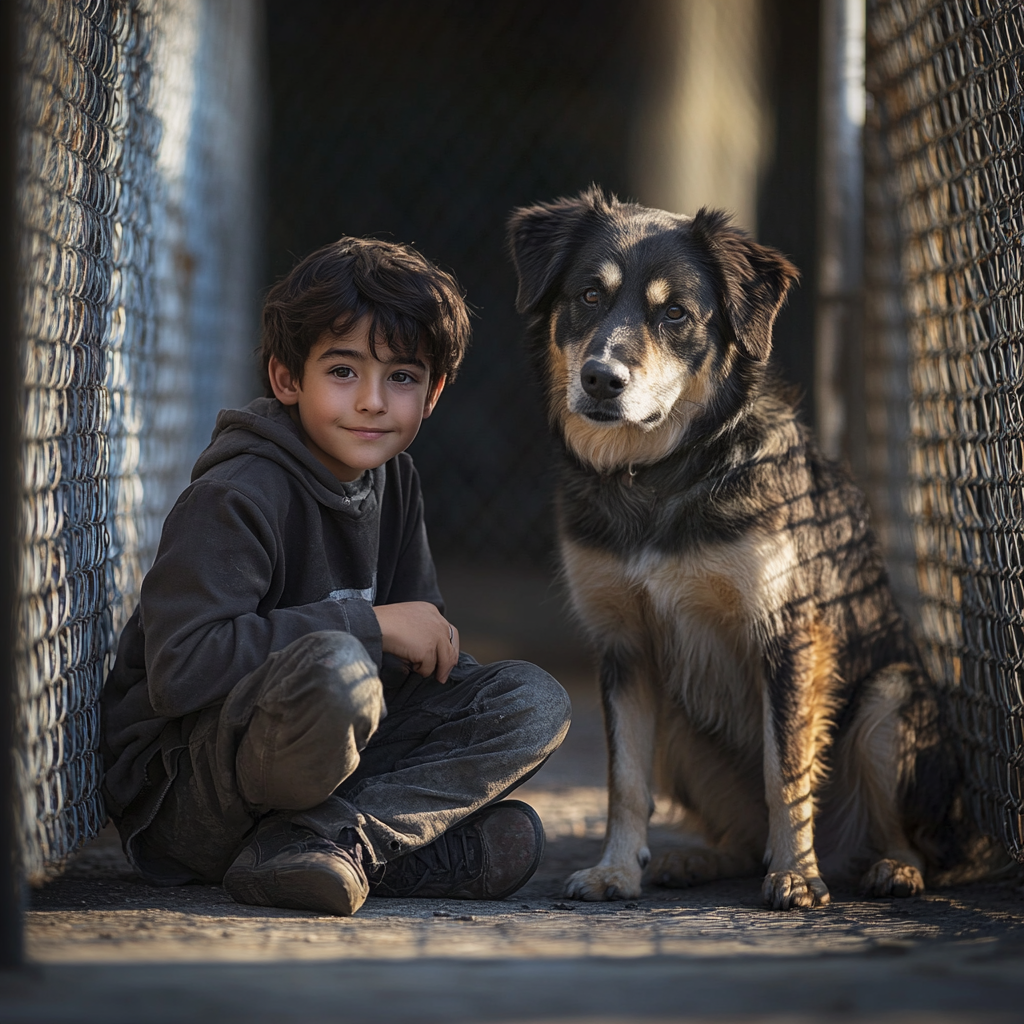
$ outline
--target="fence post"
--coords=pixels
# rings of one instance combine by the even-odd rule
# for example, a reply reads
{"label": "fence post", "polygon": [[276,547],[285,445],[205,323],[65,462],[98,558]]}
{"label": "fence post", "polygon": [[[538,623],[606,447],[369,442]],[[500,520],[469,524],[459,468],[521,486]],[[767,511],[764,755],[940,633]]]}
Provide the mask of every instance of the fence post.
{"label": "fence post", "polygon": [[847,456],[857,477],[863,479],[866,447],[864,415],[863,357],[861,337],[863,257],[863,135],[865,108],[864,60],[865,36],[865,0],[822,0],[818,241],[818,287],[816,321],[815,408],[817,431],[823,451],[832,458]]}
{"label": "fence post", "polygon": [[16,143],[15,87],[18,63],[16,40],[18,5],[12,2],[0,4],[0,205],[0,339],[0,389],[0,548],[0,620],[6,625],[0,664],[0,969],[18,966],[22,959],[22,937],[20,869],[16,846],[13,752],[14,652],[16,639],[16,499],[21,489],[18,481],[16,449],[18,430],[19,337],[16,298],[16,250],[14,184],[15,180]]}

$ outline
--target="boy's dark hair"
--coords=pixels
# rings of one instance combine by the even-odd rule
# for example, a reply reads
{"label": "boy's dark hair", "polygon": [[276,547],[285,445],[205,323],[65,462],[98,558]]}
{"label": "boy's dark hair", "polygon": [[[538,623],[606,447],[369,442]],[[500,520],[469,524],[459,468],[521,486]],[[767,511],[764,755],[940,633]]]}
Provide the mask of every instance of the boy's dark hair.
{"label": "boy's dark hair", "polygon": [[344,237],[308,255],[268,292],[263,308],[260,358],[265,393],[271,397],[268,369],[270,357],[275,356],[300,381],[309,352],[326,330],[341,336],[365,315],[370,315],[369,344],[373,356],[381,341],[402,358],[414,356],[421,341],[424,345],[432,381],[443,375],[453,381],[471,335],[468,314],[461,289],[453,277],[437,267],[410,246],[378,240]]}

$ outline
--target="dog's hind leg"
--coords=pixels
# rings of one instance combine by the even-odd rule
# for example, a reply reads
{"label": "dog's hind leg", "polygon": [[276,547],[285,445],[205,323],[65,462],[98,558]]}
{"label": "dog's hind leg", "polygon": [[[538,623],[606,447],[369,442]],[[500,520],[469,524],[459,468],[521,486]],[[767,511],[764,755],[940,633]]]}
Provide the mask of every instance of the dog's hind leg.
{"label": "dog's hind leg", "polygon": [[765,794],[769,817],[768,847],[765,856],[769,865],[762,889],[763,900],[773,909],[805,908],[829,903],[829,891],[819,871],[814,844],[814,793],[823,776],[837,679],[836,643],[828,628],[812,621],[794,630],[786,637],[776,663],[767,670],[763,705]]}
{"label": "dog's hind leg", "polygon": [[718,879],[759,876],[763,871],[762,858],[767,836],[767,822],[761,766],[757,756],[745,760],[735,749],[725,747],[720,740],[696,729],[680,710],[663,713],[662,724],[663,734],[659,739],[660,783],[687,811],[687,822],[698,819],[703,842],[696,835],[686,845],[660,853],[652,859],[649,876],[654,884],[681,888]]}
{"label": "dog's hind leg", "polygon": [[865,895],[877,897],[904,897],[918,895],[924,891],[923,859],[913,848],[905,833],[901,804],[903,791],[913,770],[915,751],[915,738],[903,712],[911,693],[911,666],[893,665],[881,671],[868,681],[855,719],[843,744],[841,783],[847,791],[849,800],[860,801],[859,814],[851,810],[851,819],[866,815],[871,846],[882,854],[861,879],[860,888]]}
{"label": "dog's hind leg", "polygon": [[605,652],[601,667],[601,684],[609,757],[608,774],[609,790],[608,821],[603,854],[597,866],[574,872],[567,881],[566,894],[571,898],[594,901],[633,898],[640,896],[642,872],[651,859],[647,843],[648,824],[653,808],[651,785],[655,739],[655,703],[649,684],[636,659],[616,650]]}

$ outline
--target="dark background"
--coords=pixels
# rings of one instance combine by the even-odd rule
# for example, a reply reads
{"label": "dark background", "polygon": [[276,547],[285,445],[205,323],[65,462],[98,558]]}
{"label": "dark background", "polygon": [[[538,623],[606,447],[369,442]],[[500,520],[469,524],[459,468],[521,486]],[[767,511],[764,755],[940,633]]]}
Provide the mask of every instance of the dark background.
{"label": "dark background", "polygon": [[[412,448],[423,479],[433,548],[440,559],[539,566],[553,561],[548,437],[539,400],[520,348],[521,327],[513,308],[516,281],[505,252],[504,224],[512,207],[575,192],[595,181],[624,198],[638,198],[630,182],[627,157],[632,127],[665,70],[664,46],[654,37],[657,1],[581,0],[507,2],[382,0],[267,0],[267,62],[270,99],[266,284],[285,273],[297,258],[343,234],[372,235],[412,243],[430,258],[456,273],[475,312],[473,344],[462,371]],[[814,216],[817,98],[818,0],[764,0],[766,91],[774,111],[774,152],[763,176],[758,199],[758,238],[787,252],[805,274],[776,328],[776,352],[785,373],[809,395],[813,373]]]}

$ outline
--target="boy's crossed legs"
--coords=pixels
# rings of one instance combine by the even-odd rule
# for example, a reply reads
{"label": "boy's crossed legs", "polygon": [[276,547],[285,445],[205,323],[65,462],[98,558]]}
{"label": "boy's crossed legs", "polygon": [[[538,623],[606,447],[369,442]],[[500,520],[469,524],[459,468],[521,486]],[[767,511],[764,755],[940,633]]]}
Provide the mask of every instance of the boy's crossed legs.
{"label": "boy's crossed legs", "polygon": [[479,666],[463,655],[446,684],[412,675],[385,690],[362,644],[344,632],[311,633],[278,652],[234,687],[224,704],[189,717],[181,731],[189,735],[175,743],[177,722],[170,727],[150,786],[168,789],[152,822],[127,840],[128,853],[145,878],[158,884],[221,883],[240,901],[344,913],[354,913],[366,895],[368,873],[378,894],[495,897],[526,882],[538,862],[543,835],[535,815],[521,804],[492,805],[538,768],[561,741],[569,724],[569,700],[559,684],[543,670],[522,661]]}

